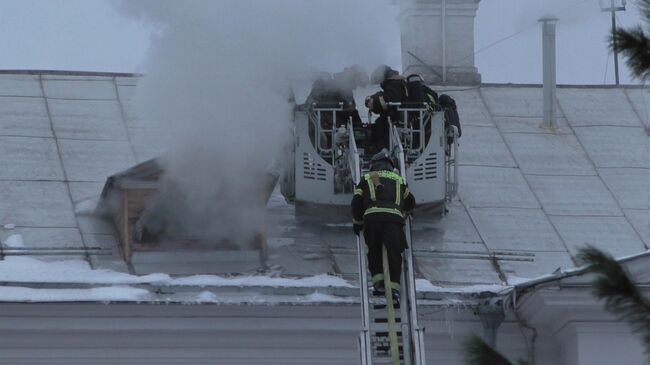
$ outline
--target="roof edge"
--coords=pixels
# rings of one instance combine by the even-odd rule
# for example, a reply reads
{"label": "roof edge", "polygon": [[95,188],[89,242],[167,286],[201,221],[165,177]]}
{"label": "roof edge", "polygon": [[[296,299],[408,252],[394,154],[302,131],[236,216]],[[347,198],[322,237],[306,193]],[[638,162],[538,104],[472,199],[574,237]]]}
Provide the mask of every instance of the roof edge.
{"label": "roof edge", "polygon": [[0,70],[0,74],[8,74],[31,75],[53,75],[76,76],[93,76],[116,77],[139,77],[144,75],[137,73],[113,72],[89,71],[56,70],[42,70],[20,69],[9,69],[7,70]]}
{"label": "roof edge", "polygon": [[[515,285],[514,290],[519,293],[520,292],[541,285],[546,284],[564,279],[581,275],[589,272],[591,266],[583,266],[578,268],[566,271],[563,271],[545,276]],[[646,251],[641,253],[623,257],[616,259],[621,265],[641,258],[650,257],[650,251]]]}
{"label": "roof edge", "polygon": [[[558,84],[556,88],[573,88],[596,89],[615,89],[619,88],[624,89],[646,89],[650,88],[648,86],[641,84],[623,84],[619,85],[603,84]],[[542,88],[543,84],[524,83],[520,84],[516,83],[483,83],[476,86],[483,87],[498,87],[521,88]]]}

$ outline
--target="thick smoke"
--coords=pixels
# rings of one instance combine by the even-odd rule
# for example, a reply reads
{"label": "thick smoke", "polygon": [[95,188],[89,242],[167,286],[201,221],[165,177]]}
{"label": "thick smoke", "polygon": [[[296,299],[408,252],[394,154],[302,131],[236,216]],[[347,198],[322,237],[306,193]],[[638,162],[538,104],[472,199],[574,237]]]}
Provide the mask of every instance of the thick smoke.
{"label": "thick smoke", "polygon": [[[388,35],[380,24],[396,22],[386,2],[378,0],[339,0],[317,1],[295,0],[237,0],[201,1],[144,0],[119,2],[118,7],[123,13],[157,26],[145,69],[146,75],[139,84],[138,110],[142,118],[158,122],[170,137],[169,154],[165,159],[167,168],[156,210],[168,220],[172,214],[178,226],[165,222],[173,234],[197,236],[214,241],[225,240],[245,242],[256,232],[262,231],[265,223],[263,193],[267,169],[282,157],[282,152],[291,141],[290,133],[293,114],[289,81],[319,69],[334,71],[355,63],[370,67],[385,62],[392,50],[384,45],[399,35]],[[369,16],[377,22],[368,22]]]}

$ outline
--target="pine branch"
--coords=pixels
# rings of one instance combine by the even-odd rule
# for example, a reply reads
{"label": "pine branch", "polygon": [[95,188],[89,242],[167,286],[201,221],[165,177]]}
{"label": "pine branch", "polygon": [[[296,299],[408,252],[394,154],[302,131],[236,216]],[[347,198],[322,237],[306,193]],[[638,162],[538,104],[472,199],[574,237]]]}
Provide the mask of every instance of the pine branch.
{"label": "pine branch", "polygon": [[[641,26],[629,28],[618,28],[615,32],[609,39],[610,50],[614,50],[614,39],[617,43],[617,50],[627,58],[626,63],[635,77],[645,80],[650,78],[650,41],[649,34],[646,33]],[[649,2],[650,0],[644,0]]]}
{"label": "pine branch", "polygon": [[465,363],[468,365],[513,365],[510,361],[483,341],[482,338],[476,335],[472,335],[464,341]]}
{"label": "pine branch", "polygon": [[593,247],[589,247],[579,251],[579,258],[591,265],[590,270],[598,275],[593,282],[593,294],[600,299],[605,299],[605,308],[616,315],[631,326],[634,332],[641,335],[646,351],[646,355],[650,357],[650,303],[641,293],[622,266],[612,257]]}

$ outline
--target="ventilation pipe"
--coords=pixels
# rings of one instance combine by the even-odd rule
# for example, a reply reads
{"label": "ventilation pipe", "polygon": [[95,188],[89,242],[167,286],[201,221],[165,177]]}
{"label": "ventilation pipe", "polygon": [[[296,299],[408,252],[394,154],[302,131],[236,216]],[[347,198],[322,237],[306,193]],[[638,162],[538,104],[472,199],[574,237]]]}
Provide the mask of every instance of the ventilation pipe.
{"label": "ventilation pipe", "polygon": [[557,119],[556,74],[556,24],[558,19],[552,16],[546,16],[539,20],[542,24],[543,56],[543,123],[541,127],[553,129],[557,127]]}

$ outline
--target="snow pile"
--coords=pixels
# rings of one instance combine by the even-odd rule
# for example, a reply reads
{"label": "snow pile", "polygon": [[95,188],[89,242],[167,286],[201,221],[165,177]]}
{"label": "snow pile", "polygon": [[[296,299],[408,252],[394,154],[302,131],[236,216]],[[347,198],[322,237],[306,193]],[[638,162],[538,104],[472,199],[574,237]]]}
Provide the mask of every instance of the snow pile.
{"label": "snow pile", "polygon": [[254,294],[246,294],[223,296],[218,296],[211,292],[207,291],[203,291],[193,298],[189,300],[190,303],[203,304],[211,303],[212,304],[222,304],[235,305],[239,304],[256,305],[278,305],[286,303],[310,305],[324,303],[337,304],[342,303],[346,304],[355,303],[355,298],[340,297],[318,292],[302,296],[290,295],[286,296],[280,295],[269,296]]}
{"label": "snow pile", "polygon": [[151,295],[147,290],[125,286],[115,286],[113,287],[105,287],[85,289],[36,289],[20,287],[0,287],[0,300],[7,302],[72,302],[83,301],[112,302],[121,301],[138,302],[147,300]]}
{"label": "snow pile", "polygon": [[218,301],[218,297],[213,293],[208,291],[202,291],[197,297],[197,302],[200,303],[214,303]]}
{"label": "snow pile", "polygon": [[[44,284],[97,285],[106,285],[102,287],[86,289],[39,289],[11,286],[0,286],[0,302],[65,302],[80,301],[103,302],[126,301],[134,302],[147,301],[166,301],[170,299],[159,298],[147,289],[128,287],[131,285],[185,286],[248,287],[322,288],[333,287],[353,288],[354,286],[340,278],[324,274],[316,276],[295,279],[263,276],[221,277],[214,275],[199,275],[180,278],[172,278],[166,274],[154,274],[139,276],[107,270],[92,270],[85,261],[77,260],[46,262],[27,257],[8,257],[0,263],[0,283]],[[208,291],[203,291],[193,299],[188,299],[189,303],[256,304],[265,304],[269,299],[268,295],[229,295],[218,296]],[[323,302],[338,303],[347,302],[351,300],[319,293],[315,293],[305,296],[287,296],[276,298],[275,302],[308,303]]]}
{"label": "snow pile", "polygon": [[76,260],[45,262],[27,257],[7,257],[4,261],[0,261],[0,279],[4,282],[39,283],[66,283],[89,284],[116,285],[143,284],[155,284],[168,282],[172,279],[166,274],[154,274],[143,276],[135,276],[108,270],[95,270],[91,269],[86,261]]}
{"label": "snow pile", "polygon": [[537,279],[533,278],[525,278],[512,275],[508,275],[507,277],[507,281],[509,285],[515,286],[526,283]]}
{"label": "snow pile", "polygon": [[86,198],[76,203],[74,207],[75,214],[80,215],[93,215],[98,204],[98,197],[93,197],[91,198]]}
{"label": "snow pile", "polygon": [[347,297],[339,297],[323,293],[315,292],[305,297],[306,301],[317,303],[319,302],[338,303],[352,303],[355,301],[351,298]]}
{"label": "snow pile", "polygon": [[219,286],[252,287],[256,286],[271,287],[314,288],[336,287],[353,288],[351,284],[340,278],[324,274],[311,277],[295,278],[297,279],[262,276],[223,277],[214,275],[198,275],[179,278],[172,278],[166,274],[154,274],[139,276],[107,270],[92,270],[85,261],[75,260],[52,262],[45,262],[27,257],[7,257],[4,261],[0,261],[0,281],[5,282],[32,283],[57,283],[80,284],[115,285],[154,284],[164,286]]}
{"label": "snow pile", "polygon": [[415,285],[418,292],[454,293],[468,294],[488,292],[498,294],[511,290],[513,286],[493,285],[475,285],[459,287],[444,287],[436,286],[427,280],[423,279],[417,279]]}
{"label": "snow pile", "polygon": [[352,288],[355,287],[343,279],[329,275],[324,274],[315,276],[294,279],[262,276],[246,276],[226,278],[213,275],[199,275],[175,279],[170,280],[169,284],[174,285],[201,286],[227,286],[250,287],[254,286],[275,287],[312,288],[337,287]]}
{"label": "snow pile", "polygon": [[2,242],[4,246],[12,248],[24,247],[24,241],[22,235],[18,234],[13,234],[8,237]]}

